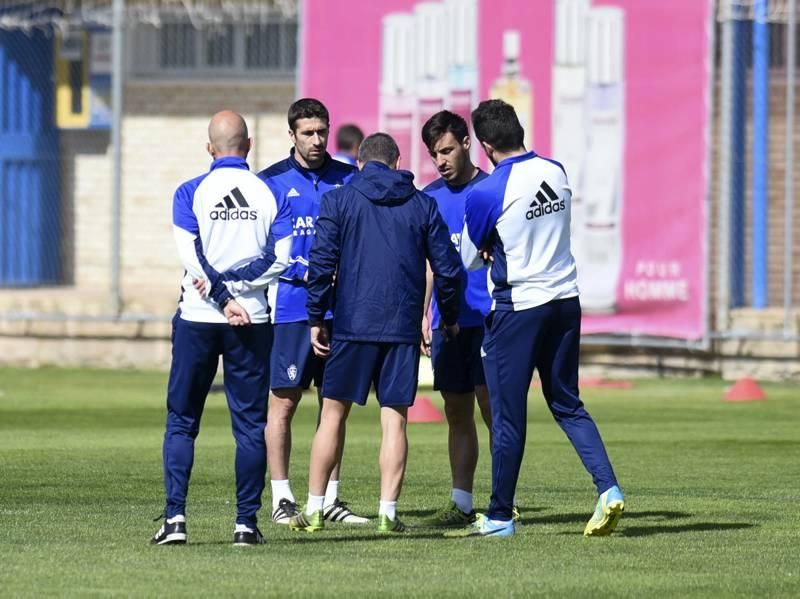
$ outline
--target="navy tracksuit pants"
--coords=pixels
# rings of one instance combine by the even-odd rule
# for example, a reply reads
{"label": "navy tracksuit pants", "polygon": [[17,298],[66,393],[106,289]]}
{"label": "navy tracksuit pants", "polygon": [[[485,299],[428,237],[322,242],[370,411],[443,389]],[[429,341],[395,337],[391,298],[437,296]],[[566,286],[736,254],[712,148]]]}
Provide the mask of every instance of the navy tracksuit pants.
{"label": "navy tracksuit pants", "polygon": [[265,482],[266,458],[264,431],[266,425],[269,382],[269,361],[273,335],[272,324],[267,323],[238,327],[222,324],[185,321],[177,314],[173,322],[172,362],[168,386],[167,405],[168,411],[163,448],[164,475],[167,501],[166,517],[185,514],[186,497],[194,458],[194,445],[206,399],[218,367],[219,355],[223,357],[224,383],[236,445],[235,466],[237,497],[237,524],[255,527]]}
{"label": "navy tracksuit pants", "polygon": [[538,370],[545,399],[552,414],[569,439],[592,478],[599,494],[618,484],[597,427],[579,399],[578,374],[581,308],[576,297],[551,302],[523,311],[494,311],[488,316],[484,345],[484,369],[490,394],[493,439],[492,454],[492,493],[488,514],[490,519],[509,520],[512,516],[512,506],[526,440],[527,396],[534,369]]}

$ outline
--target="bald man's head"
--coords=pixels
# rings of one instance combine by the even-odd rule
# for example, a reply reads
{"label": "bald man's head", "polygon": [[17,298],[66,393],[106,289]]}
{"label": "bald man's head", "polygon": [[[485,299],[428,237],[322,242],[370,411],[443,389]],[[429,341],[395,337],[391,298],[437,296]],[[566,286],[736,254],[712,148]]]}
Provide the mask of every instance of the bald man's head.
{"label": "bald man's head", "polygon": [[235,112],[228,110],[224,110],[215,114],[209,123],[208,132],[209,139],[208,150],[214,159],[226,156],[233,156],[246,157],[250,149],[251,141],[248,136],[247,126],[242,116]]}

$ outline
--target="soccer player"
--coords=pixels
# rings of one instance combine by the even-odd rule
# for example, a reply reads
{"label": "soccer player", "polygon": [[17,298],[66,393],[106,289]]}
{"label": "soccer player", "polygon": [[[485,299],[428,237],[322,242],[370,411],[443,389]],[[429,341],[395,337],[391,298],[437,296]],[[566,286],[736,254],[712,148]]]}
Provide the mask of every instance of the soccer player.
{"label": "soccer player", "polygon": [[[297,505],[289,483],[289,463],[292,443],[291,422],[303,392],[313,382],[318,389],[321,384],[324,361],[313,353],[309,338],[306,283],[309,253],[315,233],[315,225],[319,212],[320,199],[324,192],[345,185],[356,171],[355,167],[333,160],[326,150],[329,134],[329,113],[323,104],[316,99],[306,98],[293,102],[288,111],[289,135],[293,145],[289,157],[269,167],[258,174],[280,200],[286,200],[291,207],[293,231],[289,268],[282,274],[278,283],[270,288],[271,304],[274,308],[275,338],[271,358],[271,379],[272,399],[270,403],[266,433],[267,455],[270,470],[273,508],[272,518],[275,523],[286,524],[297,512]],[[333,470],[325,494],[325,517],[332,521],[356,524],[368,522],[366,518],[356,515],[338,498],[340,459]],[[328,310],[324,319],[330,319],[332,315]]]}
{"label": "soccer player", "polygon": [[464,529],[444,534],[451,536],[481,535],[510,536],[516,532],[511,510],[526,438],[527,396],[534,368],[538,370],[546,403],[592,477],[599,496],[596,508],[583,533],[588,536],[610,535],[624,510],[624,499],[597,428],[579,398],[578,377],[581,311],[576,280],[576,266],[569,247],[571,191],[562,165],[523,148],[524,132],[512,106],[498,99],[482,102],[472,113],[474,131],[495,170],[489,177],[473,186],[466,199],[461,255],[467,268],[482,268],[486,257],[491,257],[492,310],[487,318],[483,363],[489,389],[493,423],[492,468],[492,494],[488,512]]}
{"label": "soccer player", "polygon": [[[456,336],[463,268],[433,199],[415,189],[411,172],[397,170],[400,157],[396,142],[383,132],[367,136],[359,150],[360,171],[347,186],[330,192],[323,197],[317,229],[309,260],[308,312],[311,325],[311,342],[318,355],[328,357],[323,384],[323,409],[320,423],[312,445],[308,500],[305,510],[290,521],[291,529],[313,531],[324,528],[323,509],[325,483],[336,462],[346,419],[353,403],[364,405],[373,382],[381,409],[382,443],[380,453],[381,484],[378,531],[397,534],[406,530],[396,513],[407,458],[406,415],[415,398],[420,352],[419,338],[425,289],[426,259],[431,263],[444,328],[451,337]],[[323,318],[332,298],[337,309],[331,334]]]}
{"label": "soccer player", "polygon": [[[166,506],[164,523],[151,540],[152,545],[181,544],[187,541],[185,506],[194,453],[194,447],[207,394],[214,379],[221,354],[225,376],[225,388],[236,444],[237,515],[234,536],[235,545],[261,544],[264,540],[256,524],[266,470],[264,432],[267,416],[267,386],[269,378],[269,357],[273,334],[265,288],[288,264],[291,230],[289,207],[250,171],[245,160],[252,144],[242,116],[226,110],[212,117],[207,148],[213,159],[210,171],[179,186],[173,199],[173,231],[185,272],[179,308],[173,320],[173,351],[167,394],[167,417],[163,453]],[[218,274],[245,263],[250,267],[237,272],[237,281],[225,283]],[[193,280],[207,280],[210,298],[202,296],[193,285]]]}
{"label": "soccer player", "polygon": [[[431,526],[464,526],[474,520],[472,488],[479,450],[474,411],[476,397],[484,421],[491,432],[491,415],[481,356],[484,319],[492,304],[487,287],[487,270],[483,268],[469,273],[465,283],[459,319],[459,336],[449,341],[442,328],[437,299],[432,294],[432,276],[428,278],[423,319],[423,351],[433,359],[434,389],[440,391],[444,400],[449,431],[448,444],[452,480],[451,499],[447,506],[425,522]],[[434,114],[423,126],[422,139],[441,176],[422,191],[434,198],[446,224],[453,244],[459,249],[464,220],[464,201],[469,190],[488,175],[472,163],[470,156],[470,139],[467,124],[461,116],[446,110]],[[431,308],[431,322],[427,321],[429,304]]]}
{"label": "soccer player", "polygon": [[360,128],[353,124],[344,124],[338,128],[336,135],[336,146],[337,150],[333,157],[334,159],[356,167],[359,146],[364,138],[364,134]]}

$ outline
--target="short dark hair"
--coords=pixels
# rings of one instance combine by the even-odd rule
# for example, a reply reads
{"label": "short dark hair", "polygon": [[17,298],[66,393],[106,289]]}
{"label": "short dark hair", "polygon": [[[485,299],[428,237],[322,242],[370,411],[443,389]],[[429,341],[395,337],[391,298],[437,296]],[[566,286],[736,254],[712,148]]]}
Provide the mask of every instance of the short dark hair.
{"label": "short dark hair", "polygon": [[388,134],[379,132],[367,136],[360,145],[358,159],[362,164],[371,161],[377,161],[393,167],[400,155],[399,149],[394,139]]}
{"label": "short dark hair", "polygon": [[305,118],[317,118],[324,121],[329,125],[329,113],[326,107],[319,100],[312,98],[304,98],[296,101],[291,105],[288,111],[288,124],[291,130],[295,131],[295,125],[297,120]]}
{"label": "short dark hair", "polygon": [[469,135],[468,127],[464,118],[459,115],[447,110],[442,110],[431,117],[424,125],[421,133],[423,142],[430,152],[434,146],[442,136],[449,132],[460,142]]}
{"label": "short dark hair", "polygon": [[478,140],[489,144],[499,151],[504,152],[516,150],[524,145],[524,131],[512,106],[504,101],[497,99],[482,101],[472,113],[473,129]]}
{"label": "short dark hair", "polygon": [[356,151],[364,139],[364,134],[360,128],[354,124],[344,124],[337,130],[336,137],[336,146],[338,150],[351,151]]}

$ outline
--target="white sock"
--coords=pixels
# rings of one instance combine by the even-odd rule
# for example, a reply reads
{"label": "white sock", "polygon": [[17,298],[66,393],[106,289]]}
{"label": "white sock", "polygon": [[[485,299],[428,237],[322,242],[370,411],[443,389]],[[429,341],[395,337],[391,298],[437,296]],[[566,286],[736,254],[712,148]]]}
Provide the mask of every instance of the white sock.
{"label": "white sock", "polygon": [[396,513],[397,501],[389,501],[379,500],[379,515],[386,515],[390,520],[394,521],[396,518]]}
{"label": "white sock", "polygon": [[468,492],[461,489],[453,488],[451,492],[451,499],[462,512],[469,514],[473,509],[473,497],[471,492]]}
{"label": "white sock", "polygon": [[338,497],[338,492],[340,481],[336,480],[329,480],[326,489],[324,504],[326,507],[332,505]]}
{"label": "white sock", "polygon": [[305,514],[309,516],[313,514],[314,512],[322,510],[324,502],[325,496],[317,496],[309,494],[307,503],[305,511]]}
{"label": "white sock", "polygon": [[185,523],[185,516],[183,515],[177,515],[170,518],[167,518],[166,522],[170,524],[172,524],[180,522]]}
{"label": "white sock", "polygon": [[281,499],[287,499],[296,504],[296,501],[291,490],[288,479],[286,480],[271,480],[272,498],[273,511],[278,508],[279,503]]}
{"label": "white sock", "polygon": [[253,529],[243,524],[238,524],[238,522],[235,526],[235,531],[233,532],[254,532]]}

